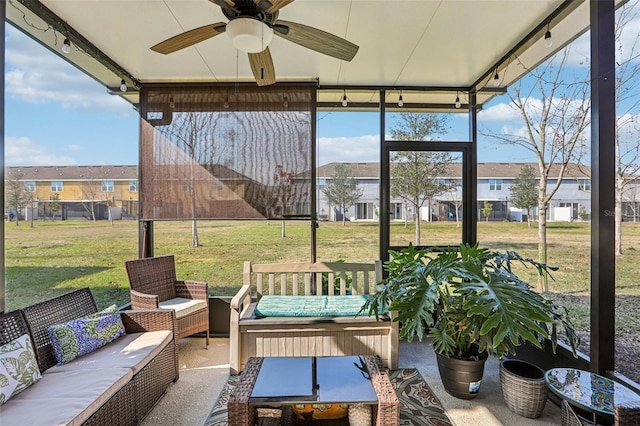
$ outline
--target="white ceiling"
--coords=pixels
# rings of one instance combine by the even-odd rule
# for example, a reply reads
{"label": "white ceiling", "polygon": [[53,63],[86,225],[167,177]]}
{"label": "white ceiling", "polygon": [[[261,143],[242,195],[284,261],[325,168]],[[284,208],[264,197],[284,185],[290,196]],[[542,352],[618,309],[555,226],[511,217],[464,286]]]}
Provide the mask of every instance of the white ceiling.
{"label": "white ceiling", "polygon": [[[378,102],[377,87],[386,88],[388,102],[396,102],[401,88],[405,105],[413,103],[453,104],[458,90],[478,89],[478,104],[484,103],[496,93],[491,81],[497,68],[502,89],[585,30],[588,25],[588,2],[555,0],[297,0],[279,10],[279,18],[318,28],[346,39],[358,45],[359,51],[351,62],[342,61],[299,46],[277,36],[269,45],[278,82],[297,81],[319,81],[319,102],[339,104],[345,87],[349,102]],[[128,83],[189,82],[253,82],[246,54],[235,49],[227,36],[223,34],[168,55],[152,52],[149,47],[179,33],[211,23],[228,22],[218,5],[206,0],[41,0],[42,4],[57,16],[46,23],[29,9],[37,10],[38,2],[30,0],[10,0],[6,5],[8,21],[116,92],[123,76]],[[76,31],[120,68],[123,72],[106,66],[73,42]],[[65,37],[65,27],[71,28],[72,50],[67,56],[59,50]],[[552,49],[544,47],[542,39],[548,25],[555,42]],[[136,89],[120,94],[133,103],[138,102]],[[413,91],[417,87],[429,89],[429,93]],[[463,105],[468,99],[466,93],[460,93]],[[532,41],[517,47],[530,36]]]}

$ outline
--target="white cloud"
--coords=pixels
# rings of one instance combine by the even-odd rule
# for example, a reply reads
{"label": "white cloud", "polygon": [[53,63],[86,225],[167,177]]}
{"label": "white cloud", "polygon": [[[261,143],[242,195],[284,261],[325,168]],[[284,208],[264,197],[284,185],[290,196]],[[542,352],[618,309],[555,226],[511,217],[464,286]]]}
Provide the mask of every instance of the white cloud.
{"label": "white cloud", "polygon": [[67,156],[49,153],[47,147],[42,145],[38,145],[28,138],[24,137],[6,137],[5,142],[5,162],[7,166],[17,166],[26,165],[30,166],[41,165],[60,165],[58,164],[73,165],[77,163],[73,158]]}
{"label": "white cloud", "polygon": [[[545,107],[550,108],[549,117],[561,116],[580,112],[584,106],[583,100],[579,99],[566,100],[561,97],[556,97],[551,100],[551,105],[548,104],[548,99],[546,105],[541,99],[534,97],[525,98],[521,99],[528,119],[536,123],[540,123],[542,111]],[[513,122],[523,123],[523,118],[517,108],[511,104],[501,103],[480,111],[478,118],[481,123],[499,123],[509,127]]]}
{"label": "white cloud", "polygon": [[478,115],[478,119],[484,121],[496,121],[500,122],[507,121],[519,120],[521,117],[517,110],[509,104],[504,102],[487,108],[480,111]]}
{"label": "white cloud", "polygon": [[332,162],[378,162],[380,158],[380,135],[363,135],[365,136],[347,137],[320,137],[318,144],[318,164],[323,165]]}
{"label": "white cloud", "polygon": [[105,87],[35,42],[8,24],[6,28],[5,49],[6,67],[5,84],[6,96],[25,102],[34,104],[53,103],[59,103],[63,108],[100,113],[108,113],[127,116],[134,112],[130,104],[118,96],[109,95]]}
{"label": "white cloud", "polygon": [[[584,68],[590,66],[590,59],[591,55],[590,51],[591,47],[590,33],[587,32],[571,43],[568,48],[566,66],[573,67]],[[554,63],[556,66],[561,64],[562,54],[558,54],[554,59]]]}
{"label": "white cloud", "polygon": [[524,126],[515,127],[511,126],[505,124],[505,125],[501,126],[501,134],[506,136],[510,136],[516,139],[528,139],[528,132],[526,127]]}

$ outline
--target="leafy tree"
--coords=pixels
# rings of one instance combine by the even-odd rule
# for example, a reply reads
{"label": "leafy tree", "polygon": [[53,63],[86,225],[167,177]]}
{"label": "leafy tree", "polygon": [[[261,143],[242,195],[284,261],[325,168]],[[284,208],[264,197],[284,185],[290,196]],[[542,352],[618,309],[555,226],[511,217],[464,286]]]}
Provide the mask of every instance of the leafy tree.
{"label": "leafy tree", "polygon": [[624,199],[627,203],[627,205],[631,211],[633,215],[633,221],[638,223],[638,219],[640,210],[640,183],[636,183],[636,184],[628,186],[624,194]]}
{"label": "leafy tree", "polygon": [[[450,190],[450,186],[442,177],[446,176],[450,165],[453,161],[452,153],[444,152],[416,151],[399,151],[392,154],[391,159],[392,163],[390,189],[391,196],[400,198],[415,209],[415,221],[416,227],[415,242],[416,246],[421,244],[420,226],[421,222],[420,211],[426,202]],[[446,116],[429,113],[416,113],[409,112],[399,114],[400,122],[389,132],[394,140],[407,141],[421,141],[432,140],[434,136],[445,134],[447,130],[447,120]]]}
{"label": "leafy tree", "polygon": [[55,221],[56,214],[60,213],[61,211],[61,206],[60,197],[58,193],[54,193],[54,194],[50,196],[50,200],[49,207],[52,213],[52,220]]}
{"label": "leafy tree", "polygon": [[522,166],[520,173],[515,177],[510,189],[512,202],[515,206],[526,210],[528,227],[531,227],[531,211],[538,201],[538,196],[536,188],[536,181],[535,170],[529,164]]}
{"label": "leafy tree", "polygon": [[357,180],[353,177],[348,176],[350,171],[348,165],[344,164],[335,165],[334,174],[331,178],[331,182],[325,186],[323,191],[329,203],[337,206],[341,209],[343,226],[346,224],[346,213],[349,208],[357,203],[363,194],[363,190],[359,186]]}
{"label": "leafy tree", "polygon": [[580,208],[578,214],[579,218],[583,221],[585,221],[588,219],[588,215],[584,206],[580,206]]}
{"label": "leafy tree", "polygon": [[17,227],[19,224],[19,212],[27,205],[28,201],[27,193],[25,189],[24,184],[22,181],[24,174],[19,172],[11,173],[5,184],[5,209],[8,211],[15,210],[15,222]]}
{"label": "leafy tree", "polygon": [[488,223],[488,220],[493,211],[493,204],[490,202],[485,200],[483,203],[482,212],[482,213],[485,217],[485,219]]}

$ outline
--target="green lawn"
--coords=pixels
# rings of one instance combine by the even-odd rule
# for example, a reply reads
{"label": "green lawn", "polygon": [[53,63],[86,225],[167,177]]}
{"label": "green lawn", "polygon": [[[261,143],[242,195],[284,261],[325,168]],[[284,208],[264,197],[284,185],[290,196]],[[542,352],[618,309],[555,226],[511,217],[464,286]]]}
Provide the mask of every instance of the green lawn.
{"label": "green lawn", "polygon": [[[6,288],[6,310],[12,310],[80,287],[91,286],[100,308],[113,303],[123,304],[128,302],[128,286],[124,262],[137,257],[138,230],[136,221],[115,221],[113,225],[106,221],[90,222],[71,221],[61,222],[40,221],[31,228],[27,222],[5,224]],[[191,222],[155,222],[155,255],[175,254],[179,278],[208,281],[211,295],[233,295],[241,285],[242,261],[268,262],[305,261],[310,258],[309,240],[310,226],[309,222],[286,222],[286,238],[281,238],[281,221],[199,221],[198,225],[201,247],[191,247]],[[588,223],[549,223],[548,228],[549,264],[560,267],[549,290],[571,307],[579,327],[588,327],[588,315],[590,236]],[[339,223],[321,222],[318,231],[317,260],[371,261],[379,256],[377,223]],[[624,254],[617,261],[618,322],[622,329],[639,329],[635,309],[640,299],[640,223],[623,223]],[[504,222],[478,222],[478,237],[482,245],[501,250],[516,250],[522,255],[537,258],[537,227],[528,228],[526,223]],[[439,244],[459,241],[461,231],[454,223],[437,222],[423,224],[422,241],[426,244]],[[392,224],[392,244],[411,241],[415,233],[413,224]],[[521,276],[536,284],[534,271],[521,271]]]}

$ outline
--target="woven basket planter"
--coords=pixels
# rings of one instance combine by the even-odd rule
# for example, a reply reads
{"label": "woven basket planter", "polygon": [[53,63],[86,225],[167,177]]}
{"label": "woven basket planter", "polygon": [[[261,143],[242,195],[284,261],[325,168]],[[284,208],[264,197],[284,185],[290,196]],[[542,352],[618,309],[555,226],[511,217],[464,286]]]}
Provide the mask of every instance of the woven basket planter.
{"label": "woven basket planter", "polygon": [[512,359],[502,360],[500,367],[500,374],[501,386],[505,402],[511,411],[521,416],[529,418],[536,418],[541,415],[546,403],[548,394],[547,386],[544,377],[544,371],[538,367],[530,363],[524,361]]}

